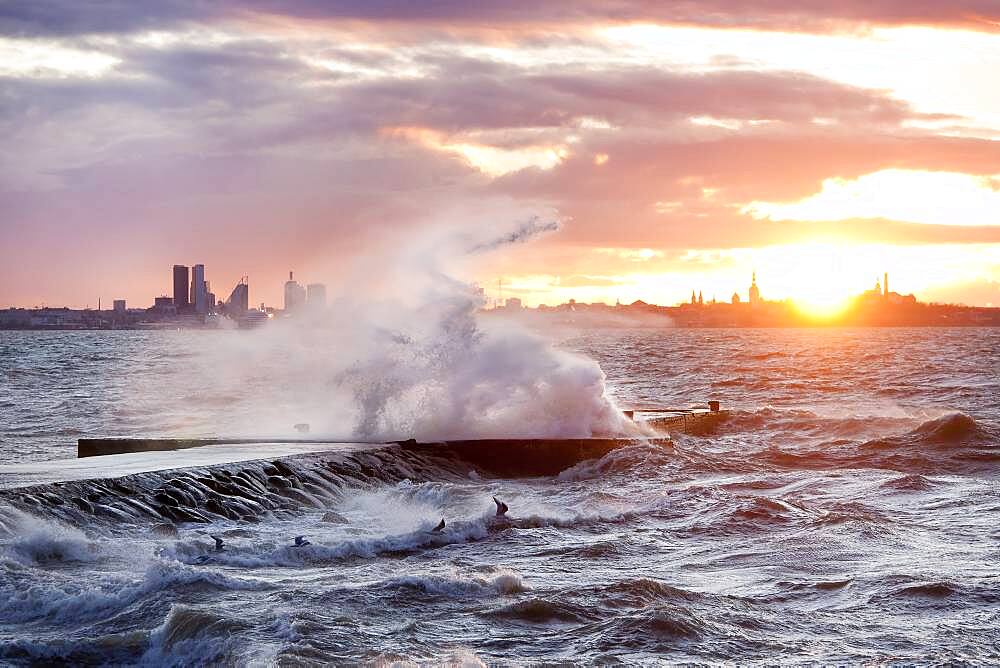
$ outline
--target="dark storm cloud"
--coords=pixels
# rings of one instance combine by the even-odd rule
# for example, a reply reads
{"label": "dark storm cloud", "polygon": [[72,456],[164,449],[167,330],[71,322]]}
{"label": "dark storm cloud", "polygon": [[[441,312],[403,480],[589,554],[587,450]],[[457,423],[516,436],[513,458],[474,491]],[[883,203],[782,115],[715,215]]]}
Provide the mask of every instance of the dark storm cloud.
{"label": "dark storm cloud", "polygon": [[579,24],[645,21],[717,27],[747,27],[770,30],[830,31],[868,25],[911,25],[956,26],[992,32],[1000,30],[1000,8],[995,0],[842,0],[835,2],[816,0],[746,0],[737,3],[730,0],[555,0],[547,2],[516,0],[501,2],[378,0],[327,1],[311,0],[247,0],[243,2],[196,0],[158,0],[154,2],[130,2],[126,0],[5,0],[0,3],[0,34],[27,36],[125,32],[170,27],[187,23],[248,18],[257,13],[303,20],[349,20],[380,23],[436,25],[444,29],[476,26],[502,30],[509,26],[523,27],[533,25],[569,28]]}
{"label": "dark storm cloud", "polygon": [[[115,76],[96,79],[0,79],[4,92],[0,104],[6,127],[13,132],[21,124],[26,133],[44,118],[58,117],[70,123],[80,108],[119,105],[160,117],[163,128],[181,128],[209,148],[228,145],[231,151],[341,138],[347,135],[370,135],[384,127],[423,127],[447,133],[497,131],[497,144],[511,147],[539,140],[538,131],[575,129],[583,119],[594,118],[622,127],[626,139],[640,127],[664,133],[693,114],[748,120],[772,120],[784,124],[807,123],[815,116],[831,117],[848,126],[896,125],[905,120],[930,118],[883,94],[793,72],[716,71],[698,74],[637,67],[597,70],[569,66],[544,74],[516,66],[439,53],[415,51],[409,57],[428,74],[418,78],[393,75],[399,54],[368,54],[365,64],[383,75],[369,79],[308,64],[280,43],[255,40],[243,40],[216,47],[181,45],[167,49],[121,46],[113,54],[122,59]],[[210,137],[198,134],[210,128]]]}
{"label": "dark storm cloud", "polygon": [[199,21],[221,17],[222,12],[211,3],[188,0],[157,0],[150,2],[123,0],[0,0],[0,34],[23,37],[46,36],[66,36],[84,34],[100,34],[159,29],[187,21]]}
{"label": "dark storm cloud", "polygon": [[305,18],[343,18],[382,21],[425,22],[478,22],[492,24],[622,22],[647,21],[730,27],[784,28],[818,29],[839,21],[894,25],[902,24],[959,25],[995,31],[1000,20],[1000,8],[994,0],[842,0],[835,2],[824,0],[633,0],[558,0],[547,2],[516,0],[505,2],[470,2],[466,0],[439,0],[432,2],[412,2],[408,0],[354,0],[347,2],[293,1],[289,2],[268,1],[252,3],[257,10],[286,13]]}

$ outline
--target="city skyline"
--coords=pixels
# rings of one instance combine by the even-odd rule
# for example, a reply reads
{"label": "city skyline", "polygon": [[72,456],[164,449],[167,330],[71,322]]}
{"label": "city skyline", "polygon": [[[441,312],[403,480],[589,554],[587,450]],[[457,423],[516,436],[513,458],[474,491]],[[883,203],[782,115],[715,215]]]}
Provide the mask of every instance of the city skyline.
{"label": "city skyline", "polygon": [[[488,316],[499,314],[520,319],[541,317],[543,323],[587,327],[681,327],[733,328],[841,326],[980,327],[1000,327],[1000,309],[924,302],[890,288],[889,272],[884,272],[869,289],[833,301],[821,295],[809,300],[771,299],[761,290],[754,271],[745,292],[735,290],[727,301],[692,288],[689,300],[674,304],[660,304],[639,299],[624,303],[588,302],[571,297],[563,303],[530,305],[518,296],[503,296],[503,280],[498,279],[494,296],[476,283],[466,285],[470,293],[479,297],[478,306],[461,300],[465,307]],[[205,279],[205,265],[174,265],[171,272],[174,296],[156,296],[151,307],[129,308],[125,299],[114,299],[112,309],[82,310],[65,308],[21,309],[0,309],[0,329],[70,330],[75,329],[255,329],[276,318],[294,320],[304,316],[307,327],[322,326],[357,305],[352,302],[328,303],[327,286],[321,283],[300,284],[290,270],[284,285],[283,306],[251,305],[249,276],[242,276],[226,300],[218,300]]]}
{"label": "city skyline", "polygon": [[[961,304],[980,307],[1000,307],[1000,281],[980,285],[961,283],[950,286],[928,286],[928,276],[934,277],[934,272],[900,273],[898,262],[890,262],[888,271],[881,263],[884,256],[879,251],[865,254],[849,244],[820,243],[802,244],[789,253],[795,261],[780,263],[777,271],[769,267],[788,250],[785,246],[744,253],[737,250],[711,252],[707,255],[728,255],[727,268],[708,271],[674,271],[638,275],[626,273],[598,287],[582,285],[571,276],[566,282],[551,276],[506,276],[472,275],[468,282],[484,285],[491,300],[502,296],[497,289],[497,280],[503,280],[503,295],[520,298],[527,305],[565,302],[569,299],[607,303],[640,301],[663,304],[684,304],[692,288],[701,290],[707,297],[727,302],[734,291],[746,290],[745,276],[757,272],[757,266],[764,266],[771,296],[779,300],[790,300],[819,309],[843,303],[853,295],[866,290],[873,280],[887,271],[896,276],[899,288],[924,302]],[[0,308],[37,308],[44,307],[95,308],[99,299],[110,304],[112,299],[124,299],[130,304],[141,304],[155,296],[175,296],[174,285],[163,285],[162,277],[146,278],[144,271],[141,279],[107,276],[107,285],[128,285],[72,303],[46,299],[32,302],[0,301]],[[283,308],[288,269],[281,269],[274,280],[255,280],[256,302]],[[625,256],[627,263],[644,263],[662,261],[664,251],[640,249]],[[318,282],[336,286],[340,274],[315,266],[310,273]],[[680,263],[705,263],[702,252],[689,250],[679,254]],[[224,300],[229,279],[216,280],[217,299]],[[189,264],[188,300],[192,298],[191,273],[202,264]],[[254,273],[241,270],[234,274],[236,282]],[[596,249],[593,253],[598,256],[608,255],[608,249]],[[577,270],[586,275],[587,268],[576,266]],[[228,272],[216,271],[215,275],[227,276]],[[956,255],[948,261],[961,262]],[[232,264],[222,259],[221,266]]]}
{"label": "city skyline", "polygon": [[[292,313],[308,305],[314,308],[328,306],[327,284],[318,282],[300,284],[294,277],[294,270],[289,270],[283,285],[280,307],[274,302],[268,304],[264,299],[253,303],[249,298],[249,275],[241,275],[229,299],[220,299],[210,290],[210,281],[205,280],[205,264],[189,265],[174,264],[172,270],[172,294],[162,291],[154,294],[152,304],[135,307],[134,303],[145,304],[143,300],[130,301],[126,298],[113,297],[113,310],[123,308],[126,303],[133,304],[132,308],[146,309],[168,304],[180,313],[208,314],[215,311],[217,302],[220,307],[235,301],[242,304],[241,311],[257,308]],[[487,308],[496,308],[514,303],[520,308],[579,303],[618,305],[636,302],[664,306],[677,306],[688,304],[779,302],[794,303],[802,312],[822,316],[842,311],[858,295],[871,292],[870,287],[847,292],[847,285],[858,284],[857,276],[844,281],[844,291],[825,292],[807,299],[799,299],[785,295],[763,295],[757,282],[757,271],[753,270],[749,283],[737,287],[727,296],[693,287],[688,298],[665,302],[641,298],[625,299],[617,296],[613,301],[605,299],[586,300],[573,295],[549,305],[542,299],[524,299],[522,291],[500,278],[482,288],[479,282],[471,282],[470,286],[479,291]],[[973,304],[961,301],[941,302],[922,300],[914,293],[901,293],[893,289],[892,294],[911,297],[925,303],[937,303],[979,307],[996,308],[993,304]],[[875,278],[875,290],[889,296],[889,271]],[[69,305],[12,306],[8,308],[80,308]],[[103,297],[98,297],[98,311],[102,302],[108,303]],[[674,293],[685,288],[676,286]]]}

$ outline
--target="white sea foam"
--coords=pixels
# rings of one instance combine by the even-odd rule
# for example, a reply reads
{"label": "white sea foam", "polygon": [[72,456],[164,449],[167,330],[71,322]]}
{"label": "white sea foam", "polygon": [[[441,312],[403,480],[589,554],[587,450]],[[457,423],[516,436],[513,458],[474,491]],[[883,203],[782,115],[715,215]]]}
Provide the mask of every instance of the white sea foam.
{"label": "white sea foam", "polygon": [[98,542],[90,540],[81,530],[54,521],[43,519],[13,508],[6,507],[1,510],[7,535],[0,543],[0,556],[27,565],[34,565],[52,562],[88,562],[95,561],[101,557],[101,547]]}
{"label": "white sea foam", "polygon": [[440,574],[418,574],[395,577],[380,583],[384,587],[406,587],[418,589],[428,593],[449,596],[509,595],[524,592],[530,589],[520,574],[512,570],[500,568],[486,576],[452,573],[444,575]]}
{"label": "white sea foam", "polygon": [[78,581],[76,577],[48,572],[44,578],[37,572],[15,572],[9,564],[5,565],[5,573],[0,582],[0,623],[21,623],[41,619],[56,621],[87,619],[106,615],[125,608],[144,597],[174,587],[199,584],[222,590],[262,590],[272,588],[268,583],[250,578],[229,576],[209,569],[197,568],[172,561],[156,561],[150,564],[140,579],[117,576],[105,577],[99,580]]}
{"label": "white sea foam", "polygon": [[377,440],[506,437],[573,437],[639,435],[639,428],[622,414],[608,394],[604,374],[596,361],[554,347],[545,339],[512,322],[477,317],[484,301],[465,277],[475,271],[462,264],[557,227],[546,223],[514,221],[471,233],[462,224],[415,239],[398,238],[379,255],[359,258],[358,265],[341,271],[343,290],[332,290],[331,309],[278,320],[243,336],[208,337],[176,383],[197,384],[206,396],[224,405],[226,410],[211,414],[214,429],[230,435],[293,437],[292,424],[309,422],[313,435],[339,439]]}

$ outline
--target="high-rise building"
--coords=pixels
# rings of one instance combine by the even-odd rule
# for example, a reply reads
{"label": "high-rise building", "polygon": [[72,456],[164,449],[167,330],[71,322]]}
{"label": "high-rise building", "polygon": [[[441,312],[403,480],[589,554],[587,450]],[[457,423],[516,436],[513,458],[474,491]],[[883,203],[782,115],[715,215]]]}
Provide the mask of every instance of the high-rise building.
{"label": "high-rise building", "polygon": [[122,299],[116,299],[113,303],[114,312],[118,315],[124,315],[126,311],[126,300]]}
{"label": "high-rise building", "polygon": [[186,311],[190,305],[189,296],[189,267],[182,265],[174,265],[173,270],[173,303],[178,312]]}
{"label": "high-rise building", "polygon": [[294,280],[293,272],[289,271],[289,280],[284,284],[284,310],[287,312],[292,312],[305,303],[306,291],[298,282]]}
{"label": "high-rise building", "polygon": [[233,317],[239,317],[245,314],[249,309],[249,296],[248,279],[244,276],[238,284],[234,288],[226,304],[226,315]]}
{"label": "high-rise building", "polygon": [[318,283],[312,283],[307,286],[306,291],[306,302],[310,309],[316,310],[325,308],[327,303],[326,285]]}
{"label": "high-rise building", "polygon": [[190,301],[197,313],[204,314],[208,312],[208,294],[207,285],[205,279],[205,269],[203,264],[197,264],[192,267],[191,296]]}

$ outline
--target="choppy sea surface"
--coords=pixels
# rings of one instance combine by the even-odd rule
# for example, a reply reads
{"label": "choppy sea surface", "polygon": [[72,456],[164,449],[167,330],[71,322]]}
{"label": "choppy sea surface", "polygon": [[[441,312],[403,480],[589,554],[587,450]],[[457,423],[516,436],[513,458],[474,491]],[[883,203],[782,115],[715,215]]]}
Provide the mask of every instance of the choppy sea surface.
{"label": "choppy sea surface", "polygon": [[[599,360],[619,405],[665,406],[719,399],[731,414],[712,434],[673,435],[670,446],[637,443],[547,477],[498,478],[448,453],[389,449],[241,463],[175,473],[140,474],[123,481],[79,482],[0,492],[0,662],[122,665],[432,663],[814,663],[1000,663],[1000,329],[854,329],[724,330],[646,329],[562,332],[559,345]],[[241,332],[0,332],[0,464],[75,456],[75,438],[90,435],[198,434],[225,420],[240,396],[212,391],[210,379],[188,377],[189,351],[211,337],[241,337]],[[510,505],[507,519],[495,519],[493,495]],[[239,390],[251,394],[267,389],[266,374]],[[210,533],[224,538],[226,550],[215,553]],[[303,533],[312,544],[294,548],[292,538]]]}

